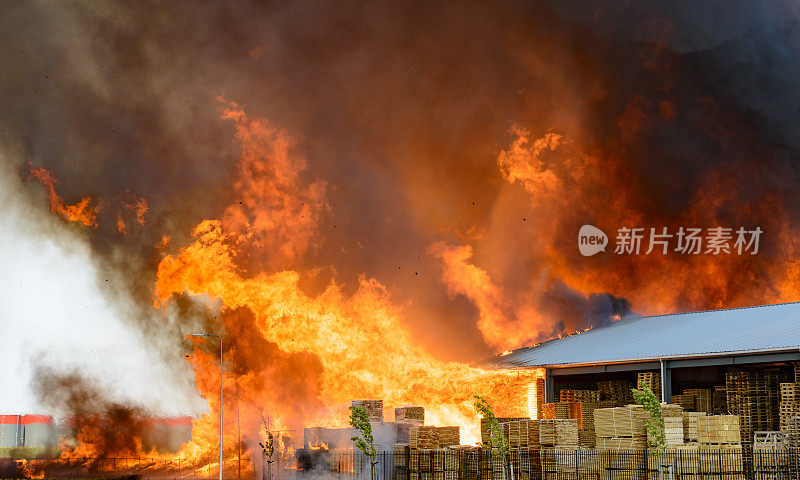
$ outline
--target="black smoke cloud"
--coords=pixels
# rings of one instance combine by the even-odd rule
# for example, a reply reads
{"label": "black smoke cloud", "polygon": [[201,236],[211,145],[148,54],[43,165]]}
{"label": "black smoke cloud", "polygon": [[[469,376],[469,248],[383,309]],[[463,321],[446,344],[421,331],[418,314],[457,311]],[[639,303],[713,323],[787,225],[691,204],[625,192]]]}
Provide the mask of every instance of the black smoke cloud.
{"label": "black smoke cloud", "polygon": [[[165,234],[178,246],[185,243],[192,228],[203,218],[218,218],[226,206],[237,201],[231,190],[238,152],[231,123],[219,120],[220,94],[242,105],[249,115],[265,117],[294,136],[308,161],[307,181],[328,181],[330,210],[319,227],[319,247],[289,267],[316,273],[304,277],[304,288],[313,293],[332,279],[353,286],[362,272],[388,285],[421,340],[446,358],[473,359],[491,352],[474,326],[475,308],[464,298],[449,299],[441,282],[441,265],[425,252],[433,242],[475,243],[475,262],[507,289],[529,291],[531,279],[551,276],[536,243],[537,229],[530,198],[499,175],[496,160],[513,124],[523,125],[537,136],[554,129],[576,143],[576,149],[620,161],[607,175],[635,185],[644,217],[675,219],[687,210],[707,176],[722,166],[743,180],[730,207],[774,191],[796,225],[798,139],[798,11],[790,2],[710,2],[616,2],[599,6],[589,2],[318,2],[264,3],[256,2],[6,2],[0,20],[0,131],[22,145],[32,164],[47,167],[60,181],[58,191],[70,203],[89,193],[104,205],[97,229],[88,232],[102,277],[110,279],[109,293],[133,293],[142,311],[125,313],[155,333],[167,328],[151,313],[153,275],[159,258],[155,246]],[[596,312],[628,309],[624,301],[575,291],[550,278],[542,307],[553,316],[554,333],[567,314],[571,329],[595,322]],[[113,223],[113,203],[126,191],[149,200],[146,223],[121,236]],[[598,192],[591,204],[573,206],[552,242],[574,250],[574,238],[581,221],[606,205]],[[673,115],[655,126],[636,119]],[[566,257],[575,269],[586,268],[577,257]],[[709,306],[695,300],[682,307],[701,308]]]}

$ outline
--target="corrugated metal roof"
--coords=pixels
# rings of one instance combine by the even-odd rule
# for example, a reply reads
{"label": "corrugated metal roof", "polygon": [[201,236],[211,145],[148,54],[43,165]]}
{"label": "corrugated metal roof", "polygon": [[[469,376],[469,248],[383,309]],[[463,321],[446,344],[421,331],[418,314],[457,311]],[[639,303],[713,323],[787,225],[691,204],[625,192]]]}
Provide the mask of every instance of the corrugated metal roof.
{"label": "corrugated metal roof", "polygon": [[502,367],[521,367],[608,363],[761,351],[780,351],[800,348],[800,302],[718,310],[661,315],[648,317],[629,316],[610,325],[537,345],[516,350],[506,355],[501,355],[488,360],[491,365]]}

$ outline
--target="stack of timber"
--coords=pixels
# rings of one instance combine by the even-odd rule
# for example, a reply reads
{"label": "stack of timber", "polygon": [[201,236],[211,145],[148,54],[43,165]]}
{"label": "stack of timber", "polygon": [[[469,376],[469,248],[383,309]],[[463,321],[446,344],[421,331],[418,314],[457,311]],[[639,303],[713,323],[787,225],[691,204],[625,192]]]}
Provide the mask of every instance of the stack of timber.
{"label": "stack of timber", "polygon": [[727,412],[727,393],[724,385],[720,386],[716,385],[712,393],[712,413],[716,415],[723,414]]}
{"label": "stack of timber", "polygon": [[[481,418],[480,422],[481,440],[482,445],[491,445],[491,436],[492,434],[489,421],[485,418]],[[530,420],[526,417],[500,417],[496,420],[501,424],[506,423],[511,421]]]}
{"label": "stack of timber", "polygon": [[453,455],[451,451],[447,449],[423,449],[411,452],[409,460],[409,480],[455,480],[458,478],[459,466],[459,455]]}
{"label": "stack of timber", "polygon": [[780,426],[779,406],[780,402],[779,384],[788,378],[779,369],[761,370],[740,370],[731,366],[726,373],[727,408],[729,412],[740,417],[741,433],[742,438],[753,438],[754,431],[771,431],[778,430]]}
{"label": "stack of timber", "polygon": [[383,422],[384,418],[383,413],[383,400],[352,400],[350,405],[363,408],[366,412],[370,422]]}
{"label": "stack of timber", "polygon": [[425,412],[423,406],[405,406],[403,407],[395,407],[395,423],[405,423],[413,425],[424,425]]}
{"label": "stack of timber", "polygon": [[781,400],[779,407],[779,424],[781,430],[785,430],[788,426],[788,419],[796,416],[800,416],[800,383],[780,383]]}
{"label": "stack of timber", "polygon": [[428,450],[437,448],[439,444],[437,432],[437,427],[431,426],[414,426],[410,428],[409,437],[409,445],[411,449],[424,449]]}
{"label": "stack of timber", "polygon": [[393,467],[406,468],[409,466],[410,445],[406,443],[398,443],[393,445],[392,451],[393,453]]}
{"label": "stack of timber", "polygon": [[740,421],[739,416],[733,415],[713,415],[711,416],[703,416],[697,417],[698,441],[702,444],[712,444],[716,445],[725,444],[741,444]]}
{"label": "stack of timber", "polygon": [[683,413],[684,439],[685,443],[695,443],[699,441],[698,424],[698,418],[706,416],[706,412],[696,412],[686,411]]}
{"label": "stack of timber", "polygon": [[632,381],[624,380],[607,380],[607,381],[598,381],[598,389],[600,396],[600,400],[614,401],[615,406],[623,406],[633,402],[632,390],[635,386]]}
{"label": "stack of timber", "polygon": [[694,410],[700,412],[704,412],[708,414],[713,414],[712,391],[709,389],[687,389],[683,391],[683,395],[688,395],[694,397]]}
{"label": "stack of timber", "polygon": [[514,420],[501,423],[504,435],[507,439],[509,444],[509,448],[513,450],[527,450],[540,446],[539,439],[539,420],[525,419],[520,420]]}
{"label": "stack of timber", "polygon": [[683,416],[663,416],[664,423],[665,445],[682,445],[684,442]]}
{"label": "stack of timber", "polygon": [[534,382],[529,385],[528,398],[528,414],[537,419],[541,418],[542,407],[545,402],[544,397],[545,385],[544,378],[538,377]]}
{"label": "stack of timber", "polygon": [[570,404],[565,402],[553,402],[549,403],[542,404],[542,410],[541,419],[566,419],[570,418]]}
{"label": "stack of timber", "polygon": [[579,423],[579,445],[589,447],[595,446],[596,442],[596,436],[594,424],[594,411],[598,408],[608,408],[614,406],[614,402],[608,401],[602,401],[598,402],[581,402],[581,417]]}
{"label": "stack of timber", "polygon": [[460,444],[460,426],[445,426],[443,427],[435,427],[436,438],[438,447],[441,448]]}
{"label": "stack of timber", "polygon": [[791,447],[796,448],[800,448],[800,416],[788,418],[786,431],[788,435],[788,440]]}
{"label": "stack of timber", "polygon": [[598,402],[600,397],[599,392],[600,391],[594,390],[561,389],[559,393],[560,401],[565,403],[576,402]]}
{"label": "stack of timber", "polygon": [[660,372],[641,372],[637,374],[637,379],[636,388],[640,389],[641,384],[643,383],[654,393],[657,398],[661,398],[661,383]]}
{"label": "stack of timber", "polygon": [[649,417],[649,413],[640,405],[629,405],[625,407],[601,408],[594,410],[594,424],[596,435],[596,446],[600,449],[641,449],[646,447],[647,441],[645,419]]}
{"label": "stack of timber", "polygon": [[695,399],[694,395],[684,394],[673,394],[671,399],[671,403],[680,405],[685,411],[695,411]]}
{"label": "stack of timber", "polygon": [[542,445],[550,445],[563,446],[578,445],[578,438],[577,421],[573,419],[543,419],[539,421],[539,443]]}

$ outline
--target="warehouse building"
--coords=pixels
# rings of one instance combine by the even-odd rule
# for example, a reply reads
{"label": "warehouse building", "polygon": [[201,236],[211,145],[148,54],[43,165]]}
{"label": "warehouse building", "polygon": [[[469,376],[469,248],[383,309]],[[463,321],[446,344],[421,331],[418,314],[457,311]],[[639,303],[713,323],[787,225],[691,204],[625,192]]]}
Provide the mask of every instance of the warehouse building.
{"label": "warehouse building", "polygon": [[41,415],[0,415],[0,448],[29,447],[46,447],[55,445],[57,442],[57,436],[52,417]]}
{"label": "warehouse building", "polygon": [[800,302],[644,317],[630,316],[604,327],[509,352],[490,359],[489,363],[498,368],[545,368],[544,403],[565,401],[561,392],[596,390],[603,396],[603,386],[609,384],[635,386],[640,378],[655,379],[654,389],[665,402],[682,403],[690,398],[687,392],[709,392],[708,405],[685,405],[687,410],[715,409],[746,416],[748,411],[734,411],[746,402],[757,405],[760,410],[753,418],[765,416],[765,421],[751,425],[756,430],[778,430],[780,421],[781,382],[800,382],[800,327]]}

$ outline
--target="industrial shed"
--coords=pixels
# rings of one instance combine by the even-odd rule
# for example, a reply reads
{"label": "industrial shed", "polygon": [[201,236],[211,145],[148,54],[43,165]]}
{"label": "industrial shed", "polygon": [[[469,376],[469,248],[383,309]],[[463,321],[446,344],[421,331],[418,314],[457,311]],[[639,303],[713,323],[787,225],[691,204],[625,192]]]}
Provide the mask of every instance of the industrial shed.
{"label": "industrial shed", "polygon": [[489,363],[498,368],[546,368],[544,402],[559,401],[558,390],[578,388],[597,388],[597,382],[612,379],[628,379],[635,382],[639,372],[658,372],[662,380],[661,397],[667,402],[686,389],[725,386],[727,374],[732,371],[778,370],[788,379],[794,376],[794,362],[800,362],[800,302],[662,315],[646,317],[630,316],[606,326],[507,353],[490,359]]}

